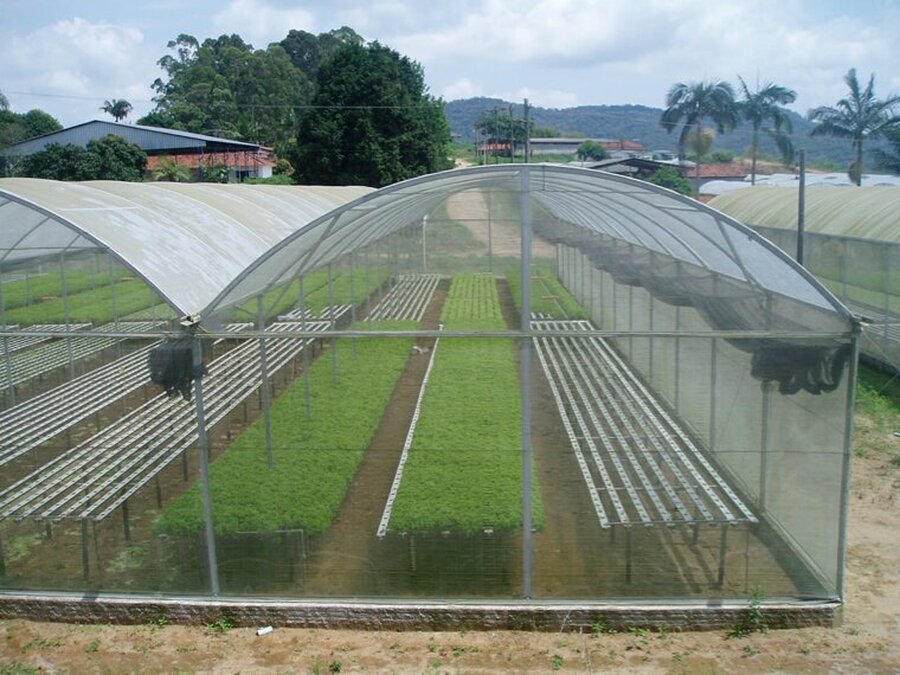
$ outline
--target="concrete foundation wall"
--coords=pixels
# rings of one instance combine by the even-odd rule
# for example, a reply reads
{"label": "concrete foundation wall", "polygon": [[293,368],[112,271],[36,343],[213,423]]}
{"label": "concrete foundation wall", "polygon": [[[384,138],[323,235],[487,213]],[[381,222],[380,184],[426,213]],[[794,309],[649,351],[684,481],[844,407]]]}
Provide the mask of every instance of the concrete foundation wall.
{"label": "concrete foundation wall", "polygon": [[[403,630],[521,630],[554,631],[590,630],[600,625],[605,630],[625,630],[632,628],[673,631],[726,630],[739,625],[747,616],[749,605],[575,605],[515,604],[502,605],[347,603],[283,603],[266,601],[183,599],[151,599],[95,596],[52,596],[21,594],[0,595],[0,619],[19,619],[79,623],[143,624],[164,619],[170,623],[203,625],[225,619],[235,626],[258,626]],[[766,625],[770,628],[790,628],[840,625],[841,603],[798,603],[761,605]]]}

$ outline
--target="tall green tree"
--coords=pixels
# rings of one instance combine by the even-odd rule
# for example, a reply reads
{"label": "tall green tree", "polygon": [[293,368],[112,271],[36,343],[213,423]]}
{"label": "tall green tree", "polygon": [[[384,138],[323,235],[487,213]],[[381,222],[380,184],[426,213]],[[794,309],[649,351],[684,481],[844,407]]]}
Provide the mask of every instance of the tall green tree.
{"label": "tall green tree", "polygon": [[306,75],[292,64],[290,57],[278,43],[263,50],[255,50],[238,35],[225,35],[199,43],[192,35],[182,34],[167,44],[172,53],[164,56],[157,62],[166,75],[153,81],[156,108],[138,123],[248,140],[281,149],[292,143],[295,136],[298,107],[307,103],[313,86]]}
{"label": "tall green tree", "polygon": [[[738,75],[742,97],[739,106],[741,116],[750,123],[752,130],[751,153],[751,184],[755,186],[757,159],[761,132],[772,138],[781,154],[784,163],[788,164],[793,160],[794,149],[790,138],[793,128],[788,110],[782,106],[795,102],[797,95],[795,91],[770,82],[751,91],[744,80]],[[764,126],[768,121],[772,121],[770,126]]]}
{"label": "tall green tree", "polygon": [[673,167],[662,167],[646,179],[648,182],[671,189],[687,196],[691,196],[693,192],[690,182],[685,178],[679,170]]}
{"label": "tall green tree", "polygon": [[512,106],[507,107],[497,107],[480,115],[475,122],[475,128],[483,141],[491,147],[495,159],[498,153],[504,156],[511,156],[516,147],[509,148],[510,144],[514,146],[524,146],[526,136],[524,119],[519,118],[514,114]]}
{"label": "tall green tree", "polygon": [[138,181],[142,180],[148,157],[137,145],[129,143],[120,136],[109,135],[103,138],[90,141],[86,148],[72,144],[49,144],[44,150],[25,157],[17,168],[17,174],[30,177],[70,181],[97,180],[111,180]]}
{"label": "tall green tree", "polygon": [[848,88],[848,96],[839,100],[834,107],[822,106],[809,111],[808,118],[817,125],[810,134],[815,135],[826,135],[850,139],[857,156],[848,169],[848,176],[857,185],[861,185],[861,179],[865,169],[863,149],[865,141],[880,137],[887,131],[900,125],[900,118],[893,111],[900,101],[900,95],[891,95],[883,100],[876,99],[874,88],[874,74],[870,75],[868,82],[864,88],[860,86],[855,69],[851,68],[843,78]]}
{"label": "tall green tree", "polygon": [[366,45],[347,43],[319,68],[316,94],[309,109],[301,117],[298,136],[298,149],[291,162],[296,167],[295,178],[301,183],[340,184],[360,184],[379,187],[419,175],[451,167],[449,156],[450,130],[444,114],[443,102],[427,94],[421,65],[376,42]]}
{"label": "tall green tree", "polygon": [[364,39],[351,28],[344,26],[338,29],[317,35],[301,30],[291,29],[285,38],[279,43],[291,60],[294,66],[300,70],[313,82],[317,79],[320,65],[330,58],[345,44],[364,44]]}
{"label": "tall green tree", "polygon": [[93,179],[128,181],[136,182],[143,180],[147,164],[147,155],[138,145],[130,143],[120,136],[114,135],[108,135],[104,138],[92,140],[87,144],[87,152],[96,158]]}
{"label": "tall green tree", "polygon": [[591,140],[585,140],[579,147],[576,152],[576,156],[582,161],[589,160],[598,160],[607,159],[610,155],[604,146],[599,142]]}
{"label": "tall green tree", "polygon": [[114,118],[115,122],[119,122],[127,117],[132,109],[132,104],[126,100],[122,99],[113,99],[111,100],[106,100],[100,109]]}
{"label": "tall green tree", "polygon": [[681,129],[678,142],[679,158],[683,159],[685,155],[685,148],[689,135],[693,132],[698,138],[702,133],[704,119],[709,119],[720,134],[735,127],[738,121],[738,111],[733,88],[725,81],[702,82],[677,83],[671,87],[666,97],[666,107],[660,121],[661,125],[670,133],[681,125]]}

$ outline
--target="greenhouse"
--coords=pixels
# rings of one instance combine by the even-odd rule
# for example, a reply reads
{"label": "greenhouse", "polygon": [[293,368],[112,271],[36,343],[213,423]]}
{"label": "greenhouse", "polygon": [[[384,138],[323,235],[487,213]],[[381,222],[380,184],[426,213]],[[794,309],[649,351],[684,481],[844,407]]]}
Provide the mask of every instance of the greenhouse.
{"label": "greenhouse", "polygon": [[499,165],[447,171],[380,188],[0,180],[0,616],[28,611],[30,597],[257,603],[320,613],[353,601],[358,610],[394,608],[390,626],[403,624],[404,608],[522,608],[534,612],[619,607],[745,607],[750,599],[784,608],[809,608],[817,621],[830,622],[843,599],[852,415],[859,329],[851,314],[826,287],[767,240],[728,216],[663,188],[602,172],[549,165]]}
{"label": "greenhouse", "polygon": [[[806,190],[803,247],[803,264],[837,297],[856,314],[864,318],[867,324],[860,347],[864,355],[896,371],[900,369],[900,198],[900,188],[891,184],[868,187],[813,187]],[[711,205],[748,225],[791,254],[798,250],[798,194],[796,186],[741,190],[717,198]]]}

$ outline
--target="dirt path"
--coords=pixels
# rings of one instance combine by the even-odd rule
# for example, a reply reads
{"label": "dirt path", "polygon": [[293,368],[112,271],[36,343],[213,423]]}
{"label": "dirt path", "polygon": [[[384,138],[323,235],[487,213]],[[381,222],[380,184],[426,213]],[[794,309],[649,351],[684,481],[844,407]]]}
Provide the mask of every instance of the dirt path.
{"label": "dirt path", "polygon": [[[377,588],[376,570],[371,568],[371,551],[377,543],[375,535],[391,486],[428,362],[433,339],[421,339],[418,344],[430,352],[411,355],[357,473],[341,508],[320,549],[310,561],[311,569],[306,588],[307,595],[326,597],[334,595],[373,595]],[[442,288],[438,288],[423,318],[423,328],[430,330],[437,329],[446,293]]]}
{"label": "dirt path", "polygon": [[[521,252],[520,234],[518,221],[509,220],[498,214],[493,202],[496,198],[491,192],[478,189],[452,194],[447,201],[447,211],[449,218],[457,221],[469,229],[477,239],[495,255],[502,257],[518,257]],[[532,257],[554,258],[555,254],[555,246],[536,236],[533,240]]]}

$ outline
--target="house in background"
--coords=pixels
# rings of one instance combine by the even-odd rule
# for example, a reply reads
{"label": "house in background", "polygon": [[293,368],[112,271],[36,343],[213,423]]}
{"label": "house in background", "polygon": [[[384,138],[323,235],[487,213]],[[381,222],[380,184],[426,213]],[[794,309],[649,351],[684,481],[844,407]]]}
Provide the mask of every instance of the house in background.
{"label": "house in background", "polygon": [[25,156],[39,152],[51,144],[72,144],[84,147],[92,140],[98,140],[112,134],[123,138],[130,143],[138,145],[148,156],[148,171],[152,173],[163,156],[171,157],[177,164],[191,170],[196,179],[203,179],[215,172],[227,171],[228,180],[236,181],[256,177],[264,178],[271,177],[275,161],[273,149],[261,145],[178,130],[99,120],[93,120],[1,148],[0,154],[8,158]]}

